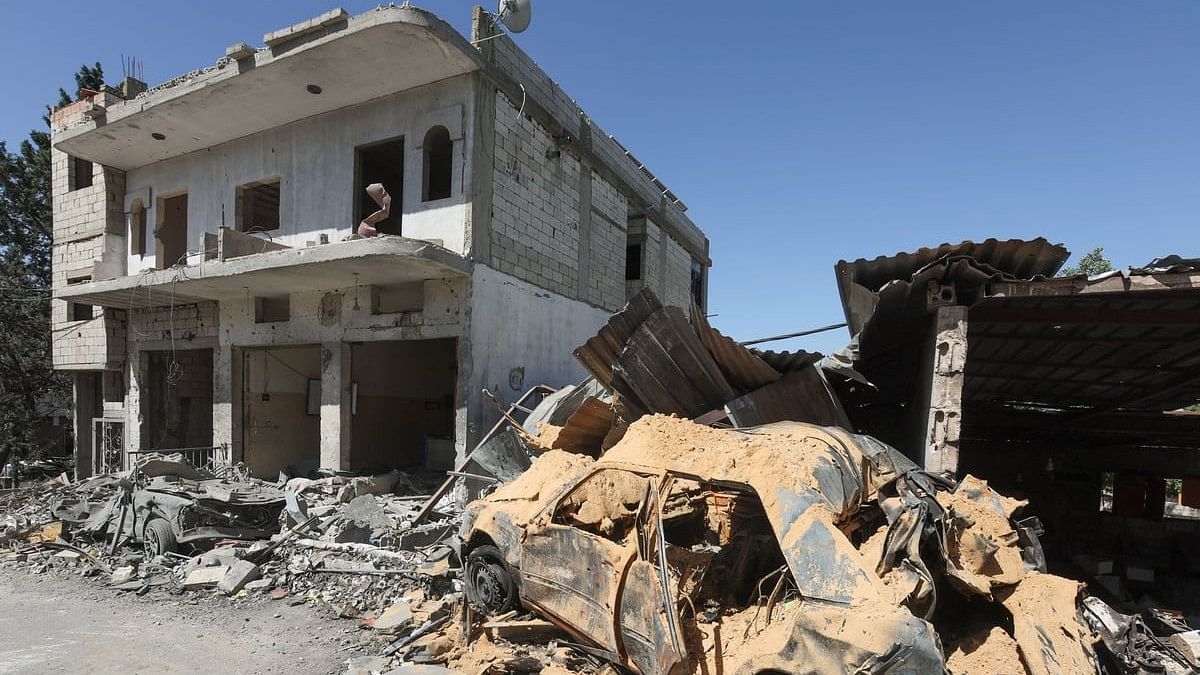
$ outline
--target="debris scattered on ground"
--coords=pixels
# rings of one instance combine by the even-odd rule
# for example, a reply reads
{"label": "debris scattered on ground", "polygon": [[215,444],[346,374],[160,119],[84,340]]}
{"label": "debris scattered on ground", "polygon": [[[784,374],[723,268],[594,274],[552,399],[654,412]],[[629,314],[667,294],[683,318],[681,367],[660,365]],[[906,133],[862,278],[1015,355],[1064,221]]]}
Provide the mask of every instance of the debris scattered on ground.
{"label": "debris scattered on ground", "polygon": [[[972,475],[958,479],[922,470],[892,447],[853,431],[831,382],[867,382],[843,362],[814,355],[757,353],[718,333],[694,307],[689,317],[644,290],[575,353],[593,377],[560,390],[537,386],[502,413],[502,419],[447,477],[395,471],[370,475],[316,474],[271,482],[250,478],[243,466],[195,467],[177,456],[143,455],[129,471],[72,482],[63,474],[0,496],[0,565],[39,574],[89,575],[117,593],[180,597],[182,602],[303,604],[346,627],[346,673],[617,673],[630,666],[647,675],[665,674],[675,662],[689,672],[727,672],[743,661],[749,672],[813,671],[1003,673],[1120,672],[1186,673],[1196,667],[1200,638],[1182,614],[1163,611],[1149,598],[1110,607],[1079,582],[1050,574],[1040,542],[1041,526],[1024,501],[1008,498]],[[1075,560],[1103,586],[1113,563],[1098,556]]]}

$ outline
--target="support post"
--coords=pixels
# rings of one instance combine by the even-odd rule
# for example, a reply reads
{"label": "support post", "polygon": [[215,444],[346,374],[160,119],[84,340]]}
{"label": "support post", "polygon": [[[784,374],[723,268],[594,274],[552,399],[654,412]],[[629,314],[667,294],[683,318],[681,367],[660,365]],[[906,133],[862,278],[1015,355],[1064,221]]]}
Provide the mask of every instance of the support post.
{"label": "support post", "polygon": [[321,467],[334,470],[350,470],[351,412],[351,345],[341,342],[326,342],[321,344],[321,368],[320,451]]}
{"label": "support post", "polygon": [[960,305],[949,305],[936,308],[934,315],[921,379],[923,404],[914,412],[924,420],[921,431],[922,465],[927,471],[958,473],[963,386],[967,345],[967,308]]}

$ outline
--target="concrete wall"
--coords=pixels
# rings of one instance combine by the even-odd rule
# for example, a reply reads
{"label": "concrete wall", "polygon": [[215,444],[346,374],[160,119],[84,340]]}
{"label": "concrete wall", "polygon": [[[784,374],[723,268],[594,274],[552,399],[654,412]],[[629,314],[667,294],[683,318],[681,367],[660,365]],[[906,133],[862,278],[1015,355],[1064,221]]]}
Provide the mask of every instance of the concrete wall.
{"label": "concrete wall", "polygon": [[[136,198],[148,206],[146,255],[128,255],[128,274],[155,267],[153,225],[161,220],[161,198],[184,192],[188,192],[188,251],[198,254],[202,232],[214,232],[222,225],[234,228],[237,186],[274,177],[280,178],[280,228],[270,233],[275,241],[300,247],[326,233],[332,241],[346,237],[356,225],[355,147],[403,136],[405,150],[403,195],[392,186],[393,214],[402,213],[403,235],[416,238],[441,240],[444,246],[459,253],[466,253],[468,209],[462,186],[469,184],[473,120],[471,79],[466,76],[428,85],[300,121],[225,144],[129,171],[123,208],[129,214]],[[423,160],[421,145],[428,129],[436,124],[447,127],[454,142],[454,169],[451,198],[425,203],[420,202]],[[188,262],[195,262],[200,256],[191,255]]]}
{"label": "concrete wall", "polygon": [[470,446],[491,427],[499,417],[495,408],[478,393],[484,388],[490,390],[505,407],[535,385],[544,384],[556,387],[580,382],[587,374],[572,355],[573,349],[591,337],[609,317],[609,312],[541,289],[517,278],[482,265],[477,265],[474,272],[471,297],[470,364],[460,364],[461,369],[468,374]]}

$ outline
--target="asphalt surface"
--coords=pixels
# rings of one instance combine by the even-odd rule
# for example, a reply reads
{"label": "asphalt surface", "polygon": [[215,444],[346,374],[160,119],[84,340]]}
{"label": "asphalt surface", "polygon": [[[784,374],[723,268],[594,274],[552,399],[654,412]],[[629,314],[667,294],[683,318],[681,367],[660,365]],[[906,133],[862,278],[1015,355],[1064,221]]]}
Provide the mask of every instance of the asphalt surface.
{"label": "asphalt surface", "polygon": [[197,594],[173,595],[161,591],[141,597],[116,592],[91,579],[29,574],[23,567],[0,567],[0,675],[23,673],[149,674],[204,673],[283,673],[308,674],[343,673],[347,659],[360,654],[353,650],[355,622],[324,619],[307,606],[289,606],[286,601],[264,598],[233,600]]}

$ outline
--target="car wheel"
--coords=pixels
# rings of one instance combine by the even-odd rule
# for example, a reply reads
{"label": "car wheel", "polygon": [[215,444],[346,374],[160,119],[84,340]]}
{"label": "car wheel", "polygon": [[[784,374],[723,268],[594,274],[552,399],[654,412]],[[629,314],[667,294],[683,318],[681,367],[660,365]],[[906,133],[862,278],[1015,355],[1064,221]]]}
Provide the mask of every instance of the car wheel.
{"label": "car wheel", "polygon": [[144,546],[148,555],[153,556],[177,552],[178,546],[173,529],[167,520],[160,518],[154,518],[147,522],[144,532]]}
{"label": "car wheel", "polygon": [[475,608],[488,616],[496,616],[517,608],[518,604],[516,584],[500,551],[495,546],[483,545],[472,550],[468,555],[466,570],[466,591],[468,599]]}

